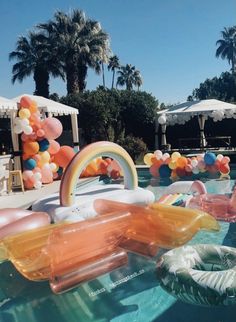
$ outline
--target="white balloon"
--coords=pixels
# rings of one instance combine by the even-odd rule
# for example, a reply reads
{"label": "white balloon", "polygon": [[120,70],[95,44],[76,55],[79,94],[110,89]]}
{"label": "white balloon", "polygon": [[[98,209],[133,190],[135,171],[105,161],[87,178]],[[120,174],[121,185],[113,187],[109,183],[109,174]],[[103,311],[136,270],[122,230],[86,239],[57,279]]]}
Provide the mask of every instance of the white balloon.
{"label": "white balloon", "polygon": [[42,177],[41,173],[39,172],[35,172],[33,175],[33,176],[35,180],[36,181],[40,181]]}
{"label": "white balloon", "polygon": [[28,125],[29,126],[25,126],[23,130],[26,135],[30,135],[33,131],[32,127]]}
{"label": "white balloon", "polygon": [[21,127],[25,127],[28,126],[30,122],[29,121],[27,118],[23,118],[25,119],[21,119],[20,124],[23,126]]}
{"label": "white balloon", "polygon": [[162,158],[164,161],[169,158],[170,158],[170,154],[168,153],[164,153],[162,157]]}
{"label": "white balloon", "polygon": [[198,163],[198,160],[194,159],[192,161],[191,159],[191,164],[194,168],[197,167]]}
{"label": "white balloon", "polygon": [[193,174],[198,174],[199,173],[199,169],[196,167],[195,166],[192,170]]}
{"label": "white balloon", "polygon": [[53,172],[55,172],[56,168],[57,170],[57,165],[56,164],[52,162],[52,163],[49,164],[50,168],[52,171]]}
{"label": "white balloon", "polygon": [[17,118],[14,118],[14,125],[17,125],[21,123],[21,119],[19,117],[15,117]]}
{"label": "white balloon", "polygon": [[223,159],[223,155],[222,154],[218,154],[216,158],[217,160],[221,161]]}
{"label": "white balloon", "polygon": [[162,151],[158,150],[157,150],[153,152],[155,153],[154,154],[157,159],[161,159],[163,154],[162,155]]}
{"label": "white balloon", "polygon": [[161,115],[158,119],[158,123],[162,125],[167,123],[166,122],[166,120],[167,122],[166,117],[165,115]]}
{"label": "white balloon", "polygon": [[14,126],[14,133],[19,134],[22,132],[22,128],[20,124],[18,124]]}
{"label": "white balloon", "polygon": [[34,184],[34,188],[36,189],[40,189],[42,186],[42,182],[40,181],[36,181]]}
{"label": "white balloon", "polygon": [[52,168],[50,168],[50,164],[49,163],[45,163],[42,168],[43,171],[43,169],[47,169],[47,170]]}

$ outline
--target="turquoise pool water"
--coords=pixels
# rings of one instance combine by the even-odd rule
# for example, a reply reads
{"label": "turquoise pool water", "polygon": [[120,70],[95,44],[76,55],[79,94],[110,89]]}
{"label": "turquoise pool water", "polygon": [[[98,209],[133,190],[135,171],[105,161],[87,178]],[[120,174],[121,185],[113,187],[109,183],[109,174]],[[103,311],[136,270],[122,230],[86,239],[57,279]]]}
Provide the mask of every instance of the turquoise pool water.
{"label": "turquoise pool water", "polygon": [[[129,265],[128,265],[80,286],[62,295],[54,295],[51,291],[47,282],[36,283],[28,281],[19,274],[9,262],[5,262],[0,265],[0,322],[49,322],[53,321],[60,322],[104,322],[108,321],[117,322],[190,322],[236,322],[236,306],[207,308],[183,303],[167,293],[160,287],[156,274],[156,262],[163,250],[154,258],[149,258],[129,253]],[[199,232],[188,244],[205,243],[221,244],[236,247],[236,224],[231,224],[220,222],[221,229],[219,233]],[[230,193],[235,182],[236,174],[233,170],[231,180],[220,180],[216,178],[201,178],[205,181],[208,192],[217,193]],[[153,191],[157,197],[161,195],[164,187],[170,183],[168,180],[151,180],[147,172],[140,172],[139,183],[143,186]]]}

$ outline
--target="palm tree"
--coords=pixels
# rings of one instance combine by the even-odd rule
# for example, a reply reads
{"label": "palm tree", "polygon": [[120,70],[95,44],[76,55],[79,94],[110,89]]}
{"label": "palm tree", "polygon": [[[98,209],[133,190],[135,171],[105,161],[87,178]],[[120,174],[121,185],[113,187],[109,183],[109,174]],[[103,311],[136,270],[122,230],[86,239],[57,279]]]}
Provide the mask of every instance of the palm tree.
{"label": "palm tree", "polygon": [[111,70],[113,72],[112,79],[112,85],[111,87],[113,90],[114,86],[114,81],[115,77],[116,69],[119,69],[120,67],[119,59],[118,56],[115,55],[109,58],[108,70]]}
{"label": "palm tree", "polygon": [[12,71],[13,75],[12,79],[13,85],[17,79],[21,83],[27,77],[33,74],[33,76],[35,83],[35,90],[34,94],[43,96],[48,98],[49,94],[49,78],[50,74],[54,77],[60,77],[64,78],[62,67],[55,54],[53,48],[44,36],[39,33],[33,32],[29,32],[28,37],[20,36],[17,41],[16,46],[16,50],[11,52],[9,55],[9,60],[17,60],[17,63],[13,64]]}
{"label": "palm tree", "polygon": [[109,41],[107,33],[101,29],[100,23],[86,18],[84,12],[79,10],[73,10],[69,15],[59,11],[54,14],[54,19],[46,23],[37,26],[46,33],[50,39],[54,39],[59,57],[63,63],[66,76],[68,94],[74,93],[82,91],[86,88],[86,80],[88,67],[91,67],[97,73],[101,73],[101,61],[106,63],[106,58],[109,53]]}
{"label": "palm tree", "polygon": [[118,72],[119,75],[117,79],[117,85],[123,86],[126,85],[126,89],[128,90],[132,90],[133,89],[133,85],[136,86],[141,86],[142,82],[142,80],[141,75],[139,71],[135,69],[135,66],[131,66],[131,64],[127,64],[126,66],[121,66],[120,70]]}
{"label": "palm tree", "polygon": [[215,44],[219,46],[216,51],[216,58],[220,57],[223,59],[227,59],[229,63],[232,67],[232,73],[236,72],[236,25],[232,27],[226,28],[225,26],[224,30],[220,33],[222,34],[222,39],[218,40]]}
{"label": "palm tree", "polygon": [[134,76],[134,85],[138,87],[138,91],[139,90],[141,85],[143,84],[142,79],[140,72],[141,71],[135,70],[134,73],[133,78]]}

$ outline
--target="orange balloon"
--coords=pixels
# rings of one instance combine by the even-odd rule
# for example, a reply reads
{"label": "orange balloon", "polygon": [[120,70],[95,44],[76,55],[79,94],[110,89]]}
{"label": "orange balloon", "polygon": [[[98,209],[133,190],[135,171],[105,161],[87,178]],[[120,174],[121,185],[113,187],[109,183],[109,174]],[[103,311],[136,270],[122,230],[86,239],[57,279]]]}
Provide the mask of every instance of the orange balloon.
{"label": "orange balloon", "polygon": [[27,189],[33,189],[34,187],[34,183],[29,179],[25,181],[24,182],[24,187]]}
{"label": "orange balloon", "polygon": [[178,158],[176,162],[177,167],[184,168],[188,163],[187,158],[182,156]]}
{"label": "orange balloon", "polygon": [[36,102],[31,100],[31,105],[30,103],[29,109],[31,113],[34,113],[38,111],[37,103]]}
{"label": "orange balloon", "polygon": [[90,176],[94,176],[98,174],[98,169],[97,165],[95,161],[92,161],[86,168],[86,170],[89,175]]}
{"label": "orange balloon", "polygon": [[107,164],[106,160],[103,160],[103,159],[99,161],[99,172],[104,175],[108,174],[107,173],[107,169],[108,163]]}
{"label": "orange balloon", "polygon": [[72,147],[68,146],[61,146],[58,152],[54,156],[54,162],[61,167],[65,168],[69,163],[72,158],[74,157],[75,153]]}
{"label": "orange balloon", "polygon": [[38,142],[34,141],[28,141],[26,142],[25,142],[23,146],[23,150],[25,154],[32,155],[37,154],[39,150],[39,146]]}

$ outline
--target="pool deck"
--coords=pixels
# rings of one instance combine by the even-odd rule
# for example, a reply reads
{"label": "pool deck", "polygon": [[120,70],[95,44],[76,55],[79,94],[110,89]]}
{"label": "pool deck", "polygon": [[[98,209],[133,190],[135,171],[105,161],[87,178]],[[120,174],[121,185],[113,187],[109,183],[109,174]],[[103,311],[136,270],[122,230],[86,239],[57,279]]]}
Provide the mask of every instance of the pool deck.
{"label": "pool deck", "polygon": [[[46,196],[49,195],[59,192],[60,186],[60,180],[56,180],[58,181],[55,181],[50,184],[43,185],[41,189],[27,190],[23,193],[22,191],[14,191],[8,194],[7,193],[3,195],[0,196],[0,209],[5,208],[17,208],[28,209],[33,203],[33,202]],[[98,181],[98,177],[93,177],[91,178],[79,179],[79,186],[84,186],[93,182],[97,182]]]}

